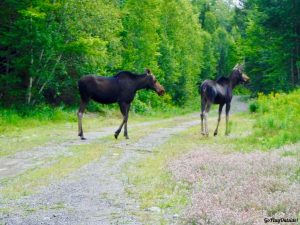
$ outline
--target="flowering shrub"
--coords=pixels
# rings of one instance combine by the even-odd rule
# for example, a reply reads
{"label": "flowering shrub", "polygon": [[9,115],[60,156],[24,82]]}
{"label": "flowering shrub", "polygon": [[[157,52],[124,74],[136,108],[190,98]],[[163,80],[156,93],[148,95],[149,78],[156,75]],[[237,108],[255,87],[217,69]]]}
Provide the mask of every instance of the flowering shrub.
{"label": "flowering shrub", "polygon": [[294,179],[295,171],[299,165],[296,158],[290,157],[282,157],[279,151],[265,152],[237,153],[224,154],[219,151],[208,146],[202,146],[202,148],[187,154],[179,159],[172,162],[169,165],[175,180],[183,180],[191,183],[194,187],[192,192],[190,205],[185,212],[184,219],[187,224],[212,224],[216,225],[221,224],[264,224],[264,218],[269,217],[279,218],[284,217],[293,218],[297,218],[299,212],[300,206],[299,198],[300,194],[300,184]]}

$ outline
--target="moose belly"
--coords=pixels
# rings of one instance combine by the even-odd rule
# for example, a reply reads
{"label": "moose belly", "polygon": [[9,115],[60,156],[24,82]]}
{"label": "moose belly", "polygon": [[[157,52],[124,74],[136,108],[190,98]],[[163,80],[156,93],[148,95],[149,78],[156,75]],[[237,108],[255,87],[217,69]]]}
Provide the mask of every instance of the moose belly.
{"label": "moose belly", "polygon": [[99,103],[105,104],[109,104],[117,102],[118,98],[118,96],[114,95],[105,94],[101,94],[97,93],[96,95],[95,93],[91,96],[91,100],[92,99],[95,101]]}
{"label": "moose belly", "polygon": [[214,104],[224,104],[230,101],[230,97],[228,96],[226,96],[218,94],[215,98],[214,100]]}

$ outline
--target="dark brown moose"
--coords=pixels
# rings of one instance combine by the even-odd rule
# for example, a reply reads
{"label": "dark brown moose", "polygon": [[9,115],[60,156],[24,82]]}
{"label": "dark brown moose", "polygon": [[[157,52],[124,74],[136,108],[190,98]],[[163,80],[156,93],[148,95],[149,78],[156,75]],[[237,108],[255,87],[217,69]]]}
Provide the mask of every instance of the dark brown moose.
{"label": "dark brown moose", "polygon": [[129,109],[137,91],[141,89],[150,89],[155,91],[160,96],[164,95],[165,91],[163,86],[157,81],[155,77],[149,69],[146,69],[145,74],[138,75],[128,71],[122,71],[111,77],[107,77],[92,75],[88,75],[81,78],[78,82],[79,91],[81,99],[80,107],[77,114],[78,116],[78,135],[83,140],[85,139],[83,134],[82,123],[82,119],[85,108],[90,99],[91,99],[99,103],[106,104],[118,103],[120,107],[121,112],[123,116],[123,120],[119,128],[116,130],[114,135],[116,139],[121,131],[124,124],[124,136],[128,139],[127,125]]}
{"label": "dark brown moose", "polygon": [[[219,109],[217,126],[214,132],[215,137],[218,133],[218,129],[221,118],[222,109],[225,104],[226,106],[226,128],[225,135],[229,135],[229,126],[228,128],[230,106],[233,93],[233,89],[239,84],[249,82],[249,77],[243,73],[242,69],[242,65],[236,65],[233,70],[229,77],[219,77],[216,81],[212,80],[205,80],[199,88],[199,90],[201,97],[201,129],[202,135],[207,136],[209,135],[207,124],[207,116],[209,111],[212,104],[219,104]],[[204,121],[204,127],[203,124],[203,119]]]}

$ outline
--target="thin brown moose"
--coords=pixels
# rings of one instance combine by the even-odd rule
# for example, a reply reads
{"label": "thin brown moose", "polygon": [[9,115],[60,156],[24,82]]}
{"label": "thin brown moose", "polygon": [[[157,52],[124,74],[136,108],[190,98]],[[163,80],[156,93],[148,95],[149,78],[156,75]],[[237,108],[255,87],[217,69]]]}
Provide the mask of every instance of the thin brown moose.
{"label": "thin brown moose", "polygon": [[94,75],[88,75],[81,78],[78,82],[79,91],[81,99],[80,107],[77,114],[78,116],[78,136],[83,140],[85,139],[83,133],[82,125],[82,121],[83,113],[90,99],[91,99],[99,103],[106,104],[118,103],[120,107],[120,110],[123,116],[123,120],[120,126],[115,132],[114,136],[117,140],[119,134],[124,126],[124,135],[127,140],[129,138],[127,128],[128,115],[131,103],[133,100],[137,91],[143,89],[149,89],[154,91],[160,96],[164,95],[165,91],[164,87],[156,80],[156,78],[150,70],[151,69],[146,69],[145,74],[137,74],[127,71],[122,71],[113,76],[109,77],[100,76]]}
{"label": "thin brown moose", "polygon": [[218,129],[221,118],[222,109],[225,104],[226,106],[226,128],[225,135],[229,135],[229,129],[228,125],[229,121],[229,114],[231,102],[233,94],[233,89],[239,84],[248,82],[250,79],[247,75],[243,73],[243,65],[237,64],[233,69],[232,74],[228,77],[219,77],[216,81],[212,80],[205,80],[199,87],[199,92],[201,96],[201,134],[208,137],[209,133],[207,123],[207,119],[208,113],[212,104],[219,104],[218,119],[217,126],[214,132],[214,136],[216,136],[218,132]]}

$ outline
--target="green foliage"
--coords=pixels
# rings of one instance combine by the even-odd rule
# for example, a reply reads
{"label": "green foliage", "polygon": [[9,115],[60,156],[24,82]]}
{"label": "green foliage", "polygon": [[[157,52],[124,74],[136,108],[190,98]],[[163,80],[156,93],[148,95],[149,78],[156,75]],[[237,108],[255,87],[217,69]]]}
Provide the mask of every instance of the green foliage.
{"label": "green foliage", "polygon": [[248,89],[249,88],[242,85],[238,85],[240,86],[235,87],[234,91],[233,89],[234,95],[247,96],[251,95],[251,91]]}
{"label": "green foliage", "polygon": [[193,4],[200,9],[200,14],[199,19],[205,31],[203,35],[204,43],[203,57],[204,59],[203,68],[198,79],[201,81],[205,79],[214,79],[217,77],[229,75],[235,64],[241,62],[243,58],[243,55],[239,45],[241,41],[239,27],[235,25],[234,16],[235,14],[229,4],[224,1],[193,0]]}
{"label": "green foliage", "polygon": [[[294,143],[300,141],[300,90],[298,89],[288,94],[272,93],[268,95],[259,94],[257,101],[250,104],[250,112],[256,112],[256,121],[253,134],[246,138],[247,142],[252,145],[257,145],[264,149],[268,149],[274,147],[279,147],[285,144]],[[243,138],[241,141],[245,141]]]}
{"label": "green foliage", "polygon": [[[0,12],[1,23],[0,30],[1,37],[0,62],[0,93],[1,105],[10,107],[12,102],[16,105],[34,105],[48,103],[59,105],[61,103],[72,105],[78,102],[77,80],[83,75],[92,73],[109,76],[122,69],[142,73],[146,67],[150,68],[165,87],[168,94],[168,98],[161,99],[149,92],[139,94],[132,111],[145,113],[149,112],[154,108],[164,108],[174,105],[185,106],[198,95],[196,83],[201,79],[212,78],[216,75],[226,75],[236,62],[236,35],[231,34],[230,28],[233,24],[232,8],[226,3],[214,1],[210,8],[208,0],[190,1],[183,0],[125,1],[112,0],[86,1],[26,1],[4,0],[2,4],[4,10]],[[91,105],[90,110],[99,110],[97,106]]]}
{"label": "green foliage", "polygon": [[68,104],[74,103],[76,99],[74,92],[76,88],[76,82],[82,74],[94,72],[105,72],[120,67],[121,61],[120,52],[122,48],[119,34],[122,28],[119,9],[117,3],[113,1],[54,1],[5,1],[1,5],[7,10],[0,11],[1,23],[0,31],[1,39],[0,95],[4,104],[10,106],[12,102],[20,104],[31,104],[47,102],[55,103],[64,102]]}
{"label": "green foliage", "polygon": [[256,92],[262,92],[266,93],[282,91],[288,91],[296,87],[299,83],[300,71],[297,63],[300,57],[299,51],[300,47],[299,41],[300,35],[300,2],[295,0],[279,1],[274,1],[268,2],[261,0],[256,0],[252,1],[245,1],[244,8],[240,9],[240,17],[244,23],[241,27],[243,27],[244,41],[242,44],[246,59],[247,70],[252,79],[252,90]]}
{"label": "green foliage", "polygon": [[[299,2],[294,0],[267,2],[261,0],[243,1],[243,7],[234,8],[231,1],[187,0],[120,1],[116,0],[58,1],[27,1],[5,0],[1,2],[0,22],[0,105],[7,107],[14,105],[28,105],[32,110],[37,104],[75,105],[79,99],[76,81],[85,74],[96,74],[111,76],[121,69],[142,73],[146,67],[150,68],[165,87],[168,94],[166,98],[159,98],[151,92],[143,92],[138,94],[136,101],[132,108],[134,112],[148,113],[157,108],[171,108],[175,105],[188,108],[198,95],[196,82],[228,75],[235,64],[245,60],[247,73],[251,78],[250,88],[255,92],[288,91],[299,85],[300,79],[299,39],[300,33]],[[235,94],[250,94],[244,88],[235,90]],[[101,111],[102,107],[92,105],[89,109]]]}
{"label": "green foliage", "polygon": [[257,112],[258,108],[258,104],[257,101],[254,101],[249,104],[249,109],[251,113],[253,113]]}
{"label": "green foliage", "polygon": [[167,92],[172,96],[173,101],[177,104],[182,105],[189,99],[194,98],[195,94],[197,94],[197,88],[195,84],[201,71],[203,57],[202,59],[203,44],[201,28],[198,23],[197,16],[193,11],[192,5],[185,1],[180,1],[180,5],[175,3],[177,1],[168,1],[163,3],[162,10],[163,17],[161,19],[161,37],[162,41],[160,47],[162,53],[159,58],[159,64],[164,73]]}

